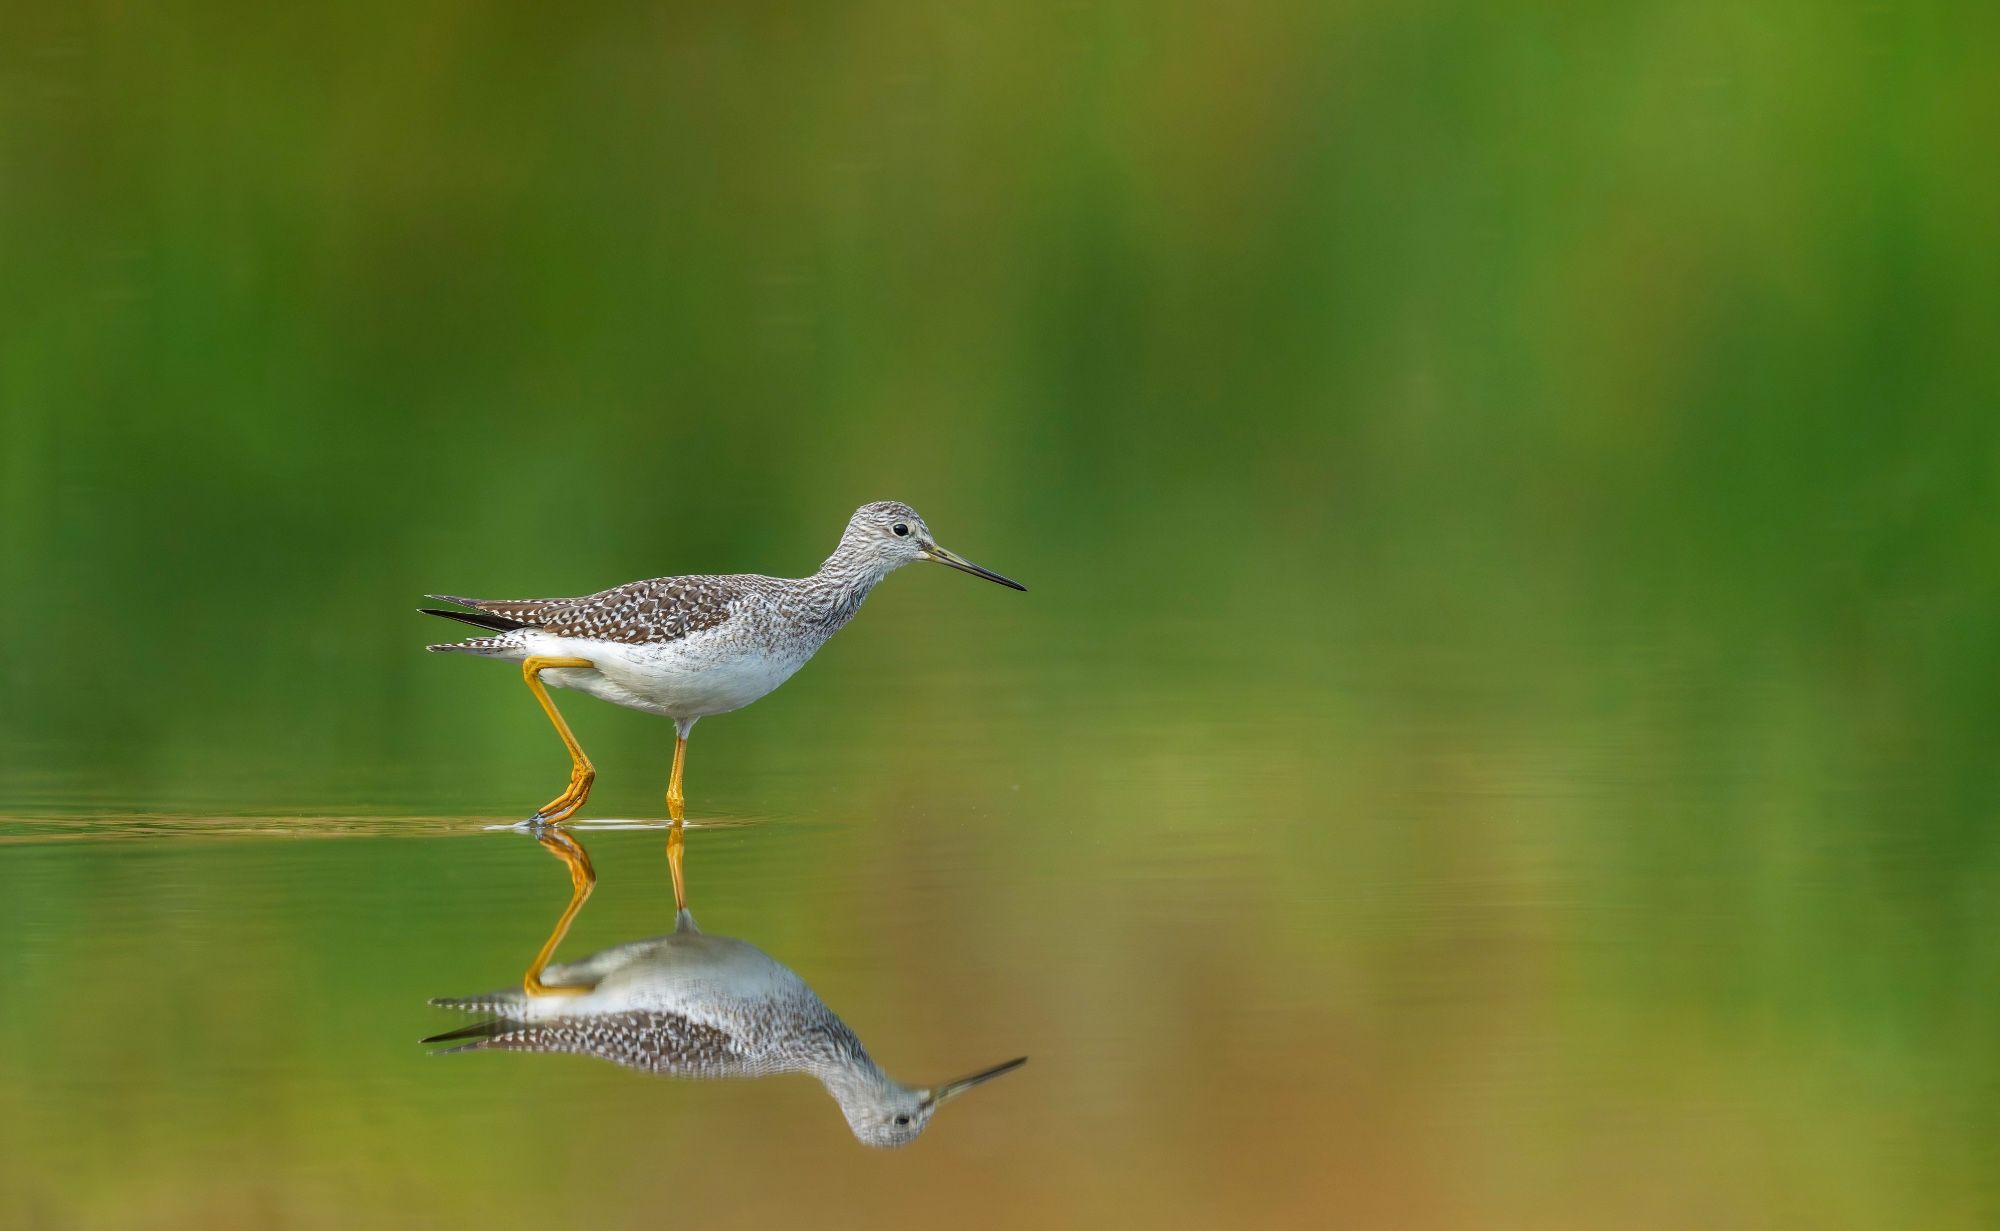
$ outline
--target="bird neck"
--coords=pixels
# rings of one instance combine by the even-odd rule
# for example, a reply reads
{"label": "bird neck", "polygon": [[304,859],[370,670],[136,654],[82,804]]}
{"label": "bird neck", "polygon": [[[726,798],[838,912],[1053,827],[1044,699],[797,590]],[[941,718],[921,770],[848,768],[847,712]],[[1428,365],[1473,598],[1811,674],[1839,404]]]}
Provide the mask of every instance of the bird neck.
{"label": "bird neck", "polygon": [[829,634],[851,618],[868,594],[895,566],[868,550],[858,542],[843,538],[839,547],[808,580],[824,599],[824,609],[815,613],[817,618],[829,625]]}
{"label": "bird neck", "polygon": [[804,1049],[808,1061],[803,1067],[824,1085],[845,1106],[853,1099],[894,1084],[871,1057],[857,1036],[842,1020],[815,997],[801,1034],[810,1044]]}
{"label": "bird neck", "polygon": [[886,1104],[907,1093],[907,1089],[881,1069],[856,1042],[853,1052],[815,1067],[814,1075],[834,1099],[851,1125],[860,1126]]}
{"label": "bird neck", "polygon": [[877,583],[898,565],[899,561],[891,561],[870,547],[863,538],[844,534],[837,548],[822,564],[814,575],[817,580],[858,586],[865,591]]}

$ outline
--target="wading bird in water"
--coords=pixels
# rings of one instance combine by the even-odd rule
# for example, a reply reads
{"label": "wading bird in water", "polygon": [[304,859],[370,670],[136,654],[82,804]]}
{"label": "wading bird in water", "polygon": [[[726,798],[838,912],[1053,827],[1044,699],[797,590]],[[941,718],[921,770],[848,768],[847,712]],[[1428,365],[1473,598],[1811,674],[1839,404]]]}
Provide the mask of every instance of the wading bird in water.
{"label": "wading bird in water", "polygon": [[527,685],[556,728],[573,761],[569,787],[530,817],[531,824],[563,821],[583,805],[595,778],[595,769],[544,689],[546,683],[675,720],[677,737],[666,801],[676,815],[684,803],[683,770],[688,735],[699,718],[743,708],[779,687],[854,615],[871,589],[893,570],[917,561],[938,562],[1020,591],[1027,588],[940,547],[921,517],[908,505],[893,501],[864,504],[851,518],[834,553],[809,578],[787,579],[752,574],[668,577],[636,581],[581,598],[485,600],[442,595],[428,596],[469,610],[419,609],[481,628],[489,635],[427,648],[520,662]]}

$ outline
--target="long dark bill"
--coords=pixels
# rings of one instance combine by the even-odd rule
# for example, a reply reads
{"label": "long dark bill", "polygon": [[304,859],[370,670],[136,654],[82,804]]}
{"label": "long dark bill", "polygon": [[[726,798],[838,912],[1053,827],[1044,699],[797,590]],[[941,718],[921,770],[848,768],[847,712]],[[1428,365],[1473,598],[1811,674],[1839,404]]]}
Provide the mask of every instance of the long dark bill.
{"label": "long dark bill", "polygon": [[977,1086],[1014,1070],[1025,1064],[1028,1058],[1023,1056],[980,1072],[947,1083],[935,1089],[930,1100],[935,1105],[940,1105]]}
{"label": "long dark bill", "polygon": [[934,561],[1024,593],[1027,587],[1009,578],[971,562],[939,546],[933,546],[927,549],[928,558]]}

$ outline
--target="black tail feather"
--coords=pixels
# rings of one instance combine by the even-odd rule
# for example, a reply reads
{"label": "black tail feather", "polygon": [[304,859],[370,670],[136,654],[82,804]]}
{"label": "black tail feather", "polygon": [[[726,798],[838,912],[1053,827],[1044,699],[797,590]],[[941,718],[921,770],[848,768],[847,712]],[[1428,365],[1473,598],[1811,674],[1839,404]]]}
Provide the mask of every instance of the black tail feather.
{"label": "black tail feather", "polygon": [[420,1043],[431,1044],[463,1040],[486,1040],[512,1027],[513,1024],[503,1019],[488,1019],[422,1039]]}
{"label": "black tail feather", "polygon": [[482,611],[456,611],[427,608],[421,608],[419,613],[453,620],[490,631],[504,632],[526,627],[525,622]]}

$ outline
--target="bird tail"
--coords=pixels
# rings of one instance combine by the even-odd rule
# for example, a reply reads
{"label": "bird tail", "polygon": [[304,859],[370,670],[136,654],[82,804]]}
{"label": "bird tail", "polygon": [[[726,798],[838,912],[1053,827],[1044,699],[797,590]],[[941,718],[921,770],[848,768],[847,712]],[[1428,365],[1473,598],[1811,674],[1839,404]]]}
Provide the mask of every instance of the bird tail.
{"label": "bird tail", "polygon": [[472,1048],[517,1025],[502,1018],[490,1018],[448,1031],[439,1033],[420,1040],[423,1045],[467,1041],[463,1047],[450,1050],[462,1050]]}
{"label": "bird tail", "polygon": [[528,626],[522,621],[484,611],[458,611],[430,608],[420,608],[419,613],[456,621],[493,632],[507,632]]}
{"label": "bird tail", "polygon": [[431,1006],[482,1015],[479,1019],[469,1024],[421,1039],[422,1044],[455,1043],[459,1045],[434,1054],[481,1049],[497,1036],[521,1024],[506,1017],[510,998],[520,997],[518,987],[462,997],[438,997],[430,1000]]}
{"label": "bird tail", "polygon": [[[489,656],[503,655],[519,649],[519,639],[510,635],[529,626],[528,622],[483,609],[461,611],[436,608],[419,608],[419,613],[459,622],[497,635],[456,642],[431,644],[426,647],[431,652],[464,652]],[[476,607],[476,601],[448,595],[427,595],[432,598],[469,607]]]}
{"label": "bird tail", "polygon": [[476,995],[431,998],[428,1003],[433,1007],[474,1014],[509,1014],[525,997],[520,985],[516,985]]}
{"label": "bird tail", "polygon": [[491,637],[474,638],[458,642],[428,644],[425,648],[432,652],[462,652],[485,656],[506,657],[523,653],[520,639],[512,634],[503,634]]}

